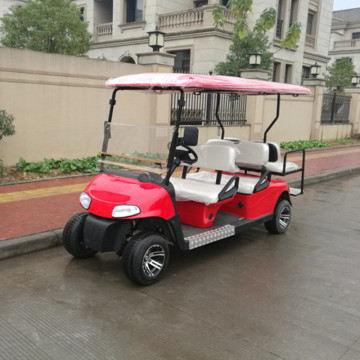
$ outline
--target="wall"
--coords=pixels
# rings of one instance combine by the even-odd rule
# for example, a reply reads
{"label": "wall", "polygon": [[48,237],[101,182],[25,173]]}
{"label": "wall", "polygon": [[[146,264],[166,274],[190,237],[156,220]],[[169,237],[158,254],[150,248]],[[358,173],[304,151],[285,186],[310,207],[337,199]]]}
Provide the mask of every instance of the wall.
{"label": "wall", "polygon": [[[172,66],[152,65],[138,65],[51,54],[4,48],[0,48],[0,107],[15,116],[16,135],[0,140],[0,157],[6,165],[14,165],[22,156],[28,161],[40,161],[44,158],[77,158],[96,155],[101,148],[103,133],[103,123],[107,120],[111,90],[104,86],[107,78],[130,74],[148,72],[169,72]],[[279,120],[268,134],[268,141],[287,141],[305,139],[327,140],[360,133],[360,93],[353,94],[350,113],[350,125],[320,125],[323,86],[309,86],[312,90],[311,96],[282,96]],[[170,95],[157,96],[140,93],[125,92],[118,100],[113,122],[168,125],[170,121]],[[261,140],[266,128],[274,118],[276,113],[276,96],[248,96],[246,118],[248,123],[244,126],[227,126],[225,132],[226,136],[250,140]],[[215,138],[220,135],[219,127],[200,127],[200,144],[210,138]],[[134,136],[132,145],[137,148],[149,142],[152,137],[147,133]]]}
{"label": "wall", "polygon": [[[5,48],[0,48],[0,107],[15,116],[16,135],[4,138],[0,142],[0,157],[6,165],[13,165],[22,157],[29,161],[39,161],[45,158],[75,158],[95,155],[101,148],[103,132],[103,122],[107,119],[111,89],[105,88],[105,81],[109,78],[127,74],[159,71],[155,66],[144,66],[81,58]],[[155,114],[149,110],[151,99],[144,94],[134,97],[126,94],[120,105],[129,116],[129,121],[139,118],[146,122],[151,122]],[[167,122],[166,114],[162,111],[156,121]],[[164,107],[170,106],[167,95],[163,98]],[[167,67],[160,71],[169,71]],[[133,109],[137,109],[136,116]]]}

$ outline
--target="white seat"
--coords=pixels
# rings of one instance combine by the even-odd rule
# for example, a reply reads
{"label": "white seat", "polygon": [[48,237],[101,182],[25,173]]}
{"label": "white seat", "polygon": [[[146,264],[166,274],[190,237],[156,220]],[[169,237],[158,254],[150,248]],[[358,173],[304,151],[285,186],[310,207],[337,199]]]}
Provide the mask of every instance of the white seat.
{"label": "white seat", "polygon": [[[219,201],[220,194],[222,195],[223,191],[228,183],[233,177],[229,175],[226,182],[223,178],[220,184],[216,184],[216,173],[213,172],[214,176],[209,182],[202,179],[184,178],[172,178],[170,180],[174,187],[177,201],[193,201],[205,203],[206,205],[213,204]],[[236,151],[233,147],[218,145],[201,145],[193,147],[194,150],[198,156],[198,161],[191,166],[196,167],[210,169],[218,171],[235,172],[239,171],[239,168],[235,165]],[[230,191],[235,186],[235,182],[230,182],[226,191],[226,195],[232,196]],[[181,164],[186,166],[188,164]]]}
{"label": "white seat", "polygon": [[[239,176],[239,183],[237,193],[249,195],[253,193],[255,187],[259,180],[259,178],[246,176]],[[200,172],[188,174],[187,178],[190,180],[193,180],[204,183],[214,183],[216,180],[216,173],[212,172],[202,171]],[[224,185],[233,177],[230,175],[222,175],[221,182],[222,185]]]}

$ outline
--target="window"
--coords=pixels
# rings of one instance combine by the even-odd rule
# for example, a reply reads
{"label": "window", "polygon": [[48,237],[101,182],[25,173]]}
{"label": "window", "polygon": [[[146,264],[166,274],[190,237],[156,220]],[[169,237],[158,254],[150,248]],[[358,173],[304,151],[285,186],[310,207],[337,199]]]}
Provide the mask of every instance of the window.
{"label": "window", "polygon": [[360,32],[355,32],[353,34],[352,32],[352,37],[353,41],[355,39],[360,39]]}
{"label": "window", "polygon": [[312,35],[313,33],[314,16],[314,13],[308,13],[307,25],[306,34],[308,35]]}
{"label": "window", "polygon": [[80,12],[80,19],[81,21],[85,21],[85,8],[86,7],[82,6],[79,8]]}
{"label": "window", "polygon": [[303,79],[307,79],[310,78],[310,67],[306,66],[303,66],[302,71],[302,77]]}
{"label": "window", "polygon": [[194,3],[194,4],[196,8],[199,7],[203,6],[208,5],[208,0],[195,0]]}
{"label": "window", "polygon": [[279,62],[275,62],[273,66],[273,76],[272,81],[279,82],[280,82],[280,71],[281,63]]}
{"label": "window", "polygon": [[175,58],[174,68],[174,72],[185,73],[191,72],[190,71],[190,50],[182,50],[178,51],[170,51],[169,53],[177,56]]}
{"label": "window", "polygon": [[133,22],[142,21],[143,19],[143,0],[127,0],[126,3],[126,22],[129,23]]}
{"label": "window", "polygon": [[282,38],[283,20],[283,2],[284,1],[280,0],[278,2],[277,16],[276,31],[276,38],[280,39]]}
{"label": "window", "polygon": [[291,1],[290,16],[289,27],[290,27],[297,21],[298,15],[298,7],[299,1],[297,0],[293,0]]}
{"label": "window", "polygon": [[292,65],[288,64],[286,64],[285,69],[285,77],[284,82],[287,83],[292,83],[292,69],[293,69]]}

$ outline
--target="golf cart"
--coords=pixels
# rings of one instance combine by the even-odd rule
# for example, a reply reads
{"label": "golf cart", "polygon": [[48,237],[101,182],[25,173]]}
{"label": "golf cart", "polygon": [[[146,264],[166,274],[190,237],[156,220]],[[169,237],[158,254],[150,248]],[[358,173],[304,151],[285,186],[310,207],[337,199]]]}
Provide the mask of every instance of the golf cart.
{"label": "golf cart", "polygon": [[[151,73],[124,76],[108,80],[106,85],[113,89],[108,120],[104,123],[104,137],[100,161],[100,174],[95,177],[80,195],[80,203],[86,211],[73,216],[64,227],[63,242],[66,250],[76,258],[86,258],[94,256],[98,252],[115,252],[122,256],[124,272],[129,279],[140,285],[149,285],[160,279],[166,269],[169,259],[169,246],[174,245],[183,250],[190,250],[237,234],[252,225],[263,223],[270,233],[285,233],[291,221],[291,195],[303,194],[305,152],[301,149],[302,162],[300,166],[287,160],[288,152],[282,160],[279,144],[267,141],[267,133],[278,119],[280,110],[280,96],[284,94],[296,96],[310,94],[309,90],[300,86],[230,77]],[[248,141],[226,137],[224,127],[221,121],[219,107],[221,94],[276,95],[277,99],[276,117],[265,132],[263,141]],[[164,93],[179,93],[179,99],[173,127],[149,125],[137,126],[141,116],[132,118],[131,123],[121,123],[113,116],[117,94],[131,93],[136,90],[144,97],[156,97]],[[182,115],[185,108],[185,93],[200,93],[216,94],[215,112],[219,127],[219,136],[198,144],[199,130],[193,126],[181,127]],[[297,172],[302,176],[300,189],[290,189],[286,182],[272,179],[273,175],[284,176]],[[141,100],[136,111],[141,112]]]}

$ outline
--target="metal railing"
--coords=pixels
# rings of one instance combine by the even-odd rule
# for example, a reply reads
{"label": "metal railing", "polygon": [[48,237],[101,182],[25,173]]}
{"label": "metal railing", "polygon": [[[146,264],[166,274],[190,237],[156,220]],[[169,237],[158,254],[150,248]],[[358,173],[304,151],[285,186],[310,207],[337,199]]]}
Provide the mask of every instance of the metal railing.
{"label": "metal railing", "polygon": [[[218,125],[215,115],[216,101],[217,94],[209,94],[202,93],[198,94],[185,94],[185,106],[182,112],[181,125],[214,126]],[[219,117],[224,126],[229,125],[246,125],[246,95],[222,94],[220,96]],[[177,117],[177,104],[181,94],[173,93],[171,100],[172,104],[171,109],[171,125],[174,125]]]}
{"label": "metal railing", "polygon": [[351,96],[347,95],[338,94],[335,92],[330,94],[324,94],[323,99],[321,119],[321,123],[325,124],[344,123],[349,123],[349,114],[350,110]]}

